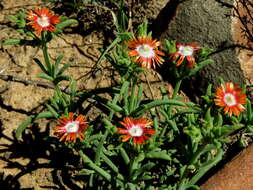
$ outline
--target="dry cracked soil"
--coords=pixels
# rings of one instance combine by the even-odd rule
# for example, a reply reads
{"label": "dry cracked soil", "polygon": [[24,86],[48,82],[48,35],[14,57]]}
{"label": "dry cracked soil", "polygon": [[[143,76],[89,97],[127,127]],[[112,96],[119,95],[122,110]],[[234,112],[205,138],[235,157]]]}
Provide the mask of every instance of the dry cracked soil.
{"label": "dry cracked soil", "polygon": [[[77,180],[73,181],[73,177],[77,171],[72,166],[80,162],[76,157],[66,158],[66,152],[55,152],[53,147],[44,139],[52,134],[52,128],[56,122],[44,119],[36,122],[27,128],[21,139],[15,139],[15,132],[18,126],[27,118],[32,115],[41,111],[44,105],[53,94],[53,90],[48,87],[46,82],[36,76],[41,73],[40,69],[33,60],[35,58],[42,60],[42,52],[38,47],[24,46],[3,46],[2,42],[7,39],[14,38],[25,38],[21,34],[17,33],[14,25],[7,19],[7,15],[15,14],[21,9],[30,10],[36,7],[42,7],[48,5],[41,1],[37,0],[31,2],[30,0],[0,0],[0,39],[1,43],[0,56],[0,153],[0,190],[17,189],[25,190],[60,189],[82,189],[83,183]],[[91,27],[88,31],[84,28],[78,32],[65,32],[51,41],[49,45],[49,54],[51,60],[55,60],[58,55],[64,54],[63,64],[70,61],[74,63],[68,71],[77,81],[79,90],[88,90],[98,88],[109,87],[115,85],[115,74],[109,65],[104,61],[100,64],[99,69],[95,74],[92,71],[101,53],[99,49],[104,48],[111,41],[105,35],[106,31],[93,29]],[[144,82],[148,80],[152,87],[150,88],[146,84],[145,96],[158,98],[159,94],[155,94],[161,83],[160,77],[153,72],[148,72],[146,76],[141,76]],[[151,19],[156,17],[157,11],[163,5],[156,4],[152,10],[144,9],[138,9],[142,14],[147,13]],[[89,10],[93,16],[99,12],[99,8],[94,7],[90,7]],[[88,121],[94,114],[88,114]],[[168,89],[171,89],[170,85],[166,85]],[[69,162],[75,163],[72,165]]]}

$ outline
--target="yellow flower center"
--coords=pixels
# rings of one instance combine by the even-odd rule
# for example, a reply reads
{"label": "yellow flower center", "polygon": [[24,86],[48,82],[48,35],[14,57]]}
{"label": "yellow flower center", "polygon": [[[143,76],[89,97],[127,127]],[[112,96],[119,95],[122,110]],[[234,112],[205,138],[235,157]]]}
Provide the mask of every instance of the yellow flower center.
{"label": "yellow flower center", "polygon": [[66,132],[69,133],[74,133],[78,132],[79,126],[79,122],[71,121],[73,122],[68,122],[65,126]]}
{"label": "yellow flower center", "polygon": [[42,17],[38,17],[37,22],[41,27],[46,27],[50,25],[50,23],[48,17],[44,15],[40,16]]}
{"label": "yellow flower center", "polygon": [[147,58],[152,57],[154,56],[154,52],[152,47],[147,44],[143,44],[145,45],[141,45],[137,47],[137,50],[140,56]]}
{"label": "yellow flower center", "polygon": [[225,94],[224,99],[225,104],[227,104],[229,106],[233,106],[237,104],[236,99],[234,95],[230,93],[226,93],[228,94]]}
{"label": "yellow flower center", "polygon": [[135,125],[131,127],[128,131],[131,136],[136,137],[142,136],[143,132],[143,130],[140,126],[136,125]]}
{"label": "yellow flower center", "polygon": [[194,48],[190,46],[180,46],[179,49],[180,54],[184,56],[189,56],[193,54],[194,50]]}

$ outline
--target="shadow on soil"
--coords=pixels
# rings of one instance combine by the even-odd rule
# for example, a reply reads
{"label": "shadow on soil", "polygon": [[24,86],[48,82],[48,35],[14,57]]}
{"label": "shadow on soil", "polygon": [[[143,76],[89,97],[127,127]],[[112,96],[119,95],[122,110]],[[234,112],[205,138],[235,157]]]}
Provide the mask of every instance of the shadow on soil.
{"label": "shadow on soil", "polygon": [[[26,130],[26,134],[23,134],[21,141],[16,138],[14,132],[12,138],[10,138],[1,133],[1,138],[5,138],[7,140],[12,144],[9,145],[5,144],[1,144],[0,146],[5,148],[0,150],[0,153],[3,153],[4,156],[0,157],[0,159],[6,162],[7,166],[4,168],[20,170],[16,175],[10,175],[5,176],[3,172],[0,173],[0,185],[1,189],[8,190],[29,190],[35,188],[21,188],[21,183],[20,185],[19,179],[23,176],[27,174],[31,174],[35,170],[44,168],[51,169],[51,174],[47,175],[48,180],[52,182],[56,186],[40,186],[41,189],[60,189],[65,190],[67,187],[71,189],[80,190],[81,188],[75,184],[72,175],[71,177],[71,172],[78,170],[80,167],[80,161],[79,156],[73,153],[72,149],[68,148],[61,143],[61,145],[56,138],[49,137],[49,126],[46,127],[45,131],[41,132],[37,125],[33,125],[29,130]],[[17,159],[25,159],[29,160],[27,164],[22,164],[15,160]],[[40,163],[38,159],[45,159],[47,162]],[[49,179],[50,177],[53,179]]]}
{"label": "shadow on soil", "polygon": [[[35,181],[34,184],[39,184],[41,189],[58,189],[65,190],[69,189],[78,190],[84,189],[77,185],[78,180],[82,183],[88,181],[89,176],[85,176],[75,175],[83,169],[80,157],[74,149],[77,149],[58,141],[60,139],[56,137],[50,137],[50,124],[49,121],[43,131],[37,123],[35,123],[24,131],[20,139],[15,138],[15,132],[13,132],[11,138],[3,133],[4,129],[0,127],[0,138],[10,142],[4,144],[0,144],[0,155],[1,153],[0,159],[6,163],[5,169],[14,169],[19,172],[13,175],[0,172],[0,184],[1,190],[25,190],[36,189],[34,188],[21,188],[20,179],[23,175],[32,174],[39,169],[48,169],[48,174],[44,172],[42,178],[35,178],[43,181]],[[93,121],[89,122],[90,127],[94,125],[98,127],[91,130],[100,130],[105,128],[101,126],[101,109],[103,113],[110,115],[109,114],[110,111],[103,103],[99,104],[95,102],[89,102],[89,106],[83,107],[82,104],[85,101],[89,101],[89,97],[96,94],[107,93],[112,94],[116,91],[109,88],[99,88],[83,94],[73,107],[77,110],[81,110],[83,114]],[[53,184],[53,186],[41,185],[42,184]],[[78,147],[83,145],[76,143]]]}

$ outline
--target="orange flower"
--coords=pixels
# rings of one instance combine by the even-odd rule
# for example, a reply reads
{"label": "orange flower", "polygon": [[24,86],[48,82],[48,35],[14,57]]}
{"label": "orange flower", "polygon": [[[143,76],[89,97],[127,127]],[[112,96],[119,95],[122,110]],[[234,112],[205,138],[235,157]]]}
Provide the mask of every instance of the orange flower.
{"label": "orange flower", "polygon": [[176,61],[176,66],[180,66],[186,58],[187,63],[187,67],[189,68],[193,68],[194,67],[196,63],[195,61],[195,57],[194,57],[196,52],[198,52],[200,48],[196,43],[186,44],[185,45],[179,42],[176,42],[176,47],[177,51],[171,54],[170,53],[169,59]]}
{"label": "orange flower", "polygon": [[222,83],[220,87],[216,89],[216,96],[215,94],[216,99],[214,99],[216,105],[224,108],[224,110],[225,114],[229,114],[230,116],[233,114],[237,116],[238,115],[245,110],[245,107],[241,104],[246,104],[246,94],[242,94],[242,89],[230,82],[226,82],[224,86]]}
{"label": "orange flower", "polygon": [[35,8],[35,11],[30,11],[27,16],[27,20],[32,21],[26,24],[29,25],[33,26],[32,27],[35,31],[37,35],[40,35],[42,31],[48,31],[53,32],[55,31],[55,27],[54,24],[56,24],[60,22],[59,17],[55,15],[52,14],[49,10],[50,9],[44,8]]}
{"label": "orange flower", "polygon": [[134,145],[138,145],[145,144],[145,141],[151,138],[145,135],[153,135],[155,132],[155,130],[150,128],[150,126],[154,123],[151,121],[147,120],[143,118],[139,119],[134,119],[131,117],[126,117],[119,123],[122,125],[127,129],[118,128],[118,133],[120,134],[124,134],[122,137],[122,141],[125,142],[129,140],[131,138],[133,139],[133,143]]}
{"label": "orange flower", "polygon": [[83,115],[79,115],[74,121],[73,118],[73,114],[71,111],[68,116],[69,117],[65,117],[63,114],[59,120],[58,118],[60,125],[57,126],[53,129],[55,130],[54,135],[62,137],[60,139],[60,141],[71,142],[76,142],[77,137],[78,138],[81,140],[85,139],[84,138],[84,134],[83,134],[86,130],[88,126],[86,121],[85,120]]}
{"label": "orange flower", "polygon": [[159,65],[161,65],[163,61],[163,59],[159,56],[164,56],[164,53],[156,49],[161,43],[161,42],[156,40],[152,40],[152,37],[138,37],[137,39],[135,38],[126,43],[126,45],[132,50],[129,50],[129,56],[134,57],[136,57],[134,61],[141,64],[141,67],[150,69],[151,68],[153,67],[154,69],[156,68],[156,64]]}

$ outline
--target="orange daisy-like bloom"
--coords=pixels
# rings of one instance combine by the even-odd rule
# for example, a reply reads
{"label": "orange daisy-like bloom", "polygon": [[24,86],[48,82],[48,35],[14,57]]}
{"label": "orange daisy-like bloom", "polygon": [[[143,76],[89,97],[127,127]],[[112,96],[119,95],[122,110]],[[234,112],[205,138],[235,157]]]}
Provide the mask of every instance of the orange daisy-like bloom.
{"label": "orange daisy-like bloom", "polygon": [[214,100],[216,105],[224,108],[224,110],[225,114],[229,114],[230,116],[233,114],[237,116],[238,115],[245,110],[245,107],[241,104],[246,104],[246,94],[244,94],[242,93],[242,89],[230,82],[226,82],[224,86],[222,83],[220,87],[216,89],[216,93],[215,97],[216,97]]}
{"label": "orange daisy-like bloom", "polygon": [[84,118],[84,115],[80,115],[75,119],[73,118],[73,114],[71,111],[68,116],[69,117],[67,117],[63,115],[58,120],[60,124],[54,128],[54,135],[62,137],[60,139],[60,141],[71,142],[76,142],[76,139],[79,138],[80,140],[84,139],[84,134],[83,134],[86,130],[88,126],[88,125]]}
{"label": "orange daisy-like bloom", "polygon": [[26,24],[29,25],[33,26],[32,27],[35,31],[37,35],[40,35],[42,31],[48,31],[53,32],[55,31],[55,27],[54,24],[58,24],[60,21],[59,17],[55,15],[52,14],[49,10],[50,9],[44,8],[35,8],[34,12],[32,11],[29,12],[27,16],[27,20],[32,21]]}
{"label": "orange daisy-like bloom", "polygon": [[176,61],[176,66],[180,66],[186,58],[187,63],[187,67],[189,68],[193,68],[194,67],[196,63],[195,58],[195,53],[197,53],[200,49],[200,48],[196,43],[186,44],[185,45],[179,42],[176,42],[176,47],[177,51],[171,54],[170,53],[169,59]]}
{"label": "orange daisy-like bloom", "polygon": [[159,45],[160,47],[161,42],[156,40],[152,40],[152,37],[138,37],[137,39],[135,38],[126,43],[126,45],[132,50],[129,50],[129,56],[134,57],[136,57],[134,61],[141,64],[141,67],[150,69],[151,68],[156,68],[156,64],[159,65],[160,65],[163,63],[163,59],[159,56],[164,56],[164,53],[156,49]]}
{"label": "orange daisy-like bloom", "polygon": [[143,118],[139,119],[135,119],[131,117],[126,117],[119,123],[122,125],[127,129],[118,128],[118,132],[119,134],[123,134],[122,139],[123,142],[125,142],[129,140],[131,138],[133,139],[133,143],[134,145],[138,145],[145,144],[145,141],[149,139],[150,137],[146,135],[153,135],[155,132],[155,130],[151,128],[150,128],[153,123],[153,122]]}

